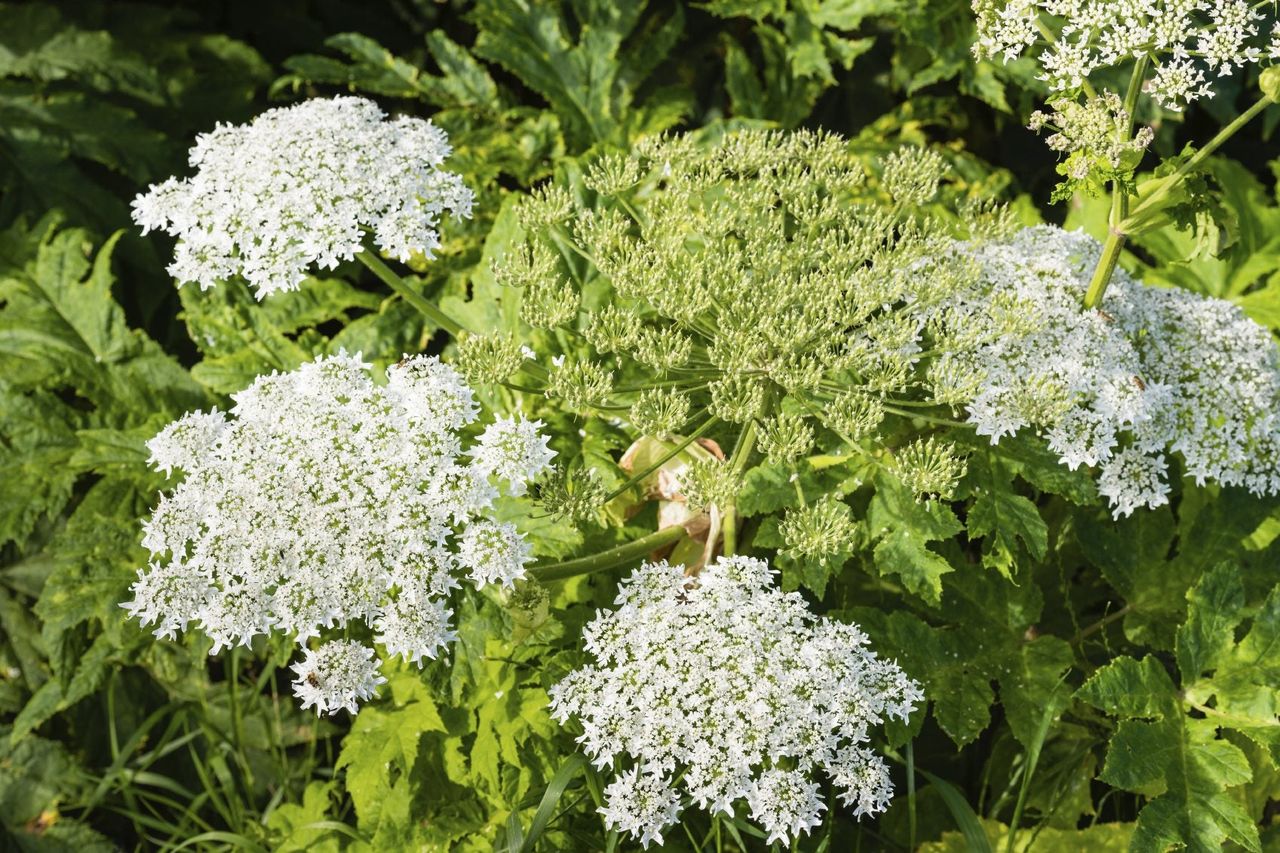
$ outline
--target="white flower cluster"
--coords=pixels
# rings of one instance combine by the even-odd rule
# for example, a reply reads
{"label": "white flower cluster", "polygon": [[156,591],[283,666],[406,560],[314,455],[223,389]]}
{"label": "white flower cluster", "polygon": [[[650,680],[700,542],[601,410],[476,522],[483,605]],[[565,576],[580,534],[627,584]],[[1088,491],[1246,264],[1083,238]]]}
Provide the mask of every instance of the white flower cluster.
{"label": "white flower cluster", "polygon": [[1168,453],[1180,454],[1187,477],[1244,487],[1257,494],[1280,493],[1280,353],[1269,333],[1229,302],[1176,289],[1147,287],[1117,268],[1103,310],[1083,311],[1080,306],[1101,249],[1088,235],[1045,225],[1023,230],[1007,241],[958,247],[981,266],[976,286],[948,303],[949,322],[979,328],[989,323],[991,299],[1014,297],[1031,323],[1025,334],[1003,335],[971,352],[947,355],[981,380],[969,408],[969,420],[994,443],[1025,428],[1036,428],[1067,467],[1099,466],[1099,491],[1109,499],[1116,517],[1167,502]]}
{"label": "white flower cluster", "polygon": [[[292,372],[261,377],[235,397],[230,416],[218,412],[189,414],[167,427],[148,444],[156,469],[184,471],[185,477],[145,523],[143,544],[154,558],[132,587],[135,598],[122,606],[164,638],[195,624],[214,640],[213,651],[277,630],[304,644],[331,628],[364,622],[388,654],[419,665],[453,640],[447,597],[462,573],[478,586],[523,578],[531,550],[514,526],[490,518],[500,479],[515,493],[547,467],[551,455],[536,423],[503,418],[487,428],[465,460],[459,430],[476,420],[479,406],[454,370],[433,357],[413,356],[388,369],[386,386],[374,385],[366,363],[343,354],[321,358]],[[320,646],[297,666],[296,694],[323,714],[371,696],[379,681],[372,648],[334,641]]]}
{"label": "white flower cluster", "polygon": [[676,821],[683,795],[712,813],[731,813],[741,799],[773,840],[796,838],[818,824],[826,806],[819,792],[818,770],[828,775],[856,816],[884,811],[893,793],[883,759],[865,747],[871,728],[892,716],[906,720],[923,693],[893,662],[882,660],[867,648],[868,638],[856,626],[813,617],[797,593],[785,594],[774,588],[768,564],[756,559],[732,556],[708,565],[696,579],[686,577],[682,566],[645,564],[621,585],[614,611],[600,613],[584,632],[584,648],[596,659],[550,689],[552,715],[561,722],[577,717],[584,731],[578,740],[597,766],[604,767],[625,755],[633,765],[608,786],[602,812],[612,827],[662,844],[662,831]]}
{"label": "white flower cluster", "polygon": [[[973,0],[979,35],[973,49],[977,57],[1015,60],[1039,42],[1045,45],[1038,58],[1043,78],[1054,91],[1077,90],[1095,71],[1146,55],[1155,59],[1154,71],[1145,88],[1160,105],[1175,110],[1196,99],[1214,95],[1209,79],[1213,74],[1220,77],[1261,60],[1265,54],[1280,55],[1280,30],[1273,30],[1264,51],[1259,38],[1265,16],[1248,0]],[[1052,39],[1045,35],[1052,21],[1061,25]]]}
{"label": "white flower cluster", "polygon": [[436,228],[443,211],[469,217],[473,196],[458,176],[438,168],[451,151],[445,133],[428,121],[404,116],[388,121],[376,104],[357,97],[335,97],[269,110],[243,126],[222,125],[198,138],[188,160],[197,173],[186,179],[169,178],[133,201],[133,218],[144,230],[165,230],[179,239],[169,273],[180,282],[198,281],[203,289],[238,273],[252,285],[260,299],[273,291],[296,289],[312,263],[330,269],[360,252],[365,229],[385,252],[406,261],[413,251],[429,254],[440,244]]}

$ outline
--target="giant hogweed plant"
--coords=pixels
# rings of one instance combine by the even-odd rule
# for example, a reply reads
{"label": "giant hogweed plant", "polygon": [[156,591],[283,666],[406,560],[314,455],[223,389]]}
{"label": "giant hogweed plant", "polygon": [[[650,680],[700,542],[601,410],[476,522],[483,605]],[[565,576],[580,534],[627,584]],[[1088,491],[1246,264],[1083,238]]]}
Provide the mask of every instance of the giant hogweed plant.
{"label": "giant hogweed plant", "polygon": [[[480,437],[471,465],[451,460],[461,444],[447,434],[475,417],[470,389],[438,361],[406,357],[379,392],[356,361],[340,355],[264,381],[236,397],[235,423],[218,414],[187,416],[150,444],[155,462],[190,474],[148,524],[155,564],[140,574],[130,608],[166,636],[193,623],[220,645],[278,632],[303,646],[294,692],[319,711],[355,710],[386,682],[376,657],[422,663],[459,638],[450,625],[455,566],[478,583],[522,584],[505,600],[534,631],[549,618],[544,585],[627,566],[651,551],[666,551],[583,634],[595,664],[550,687],[551,708],[613,781],[591,776],[606,825],[650,843],[696,805],[719,826],[742,805],[771,841],[797,838],[823,825],[823,778],[861,815],[885,810],[893,789],[885,763],[861,747],[872,725],[910,716],[920,698],[933,699],[935,722],[960,745],[981,731],[992,697],[930,696],[946,677],[927,662],[953,638],[948,613],[990,606],[1000,584],[1028,583],[1012,627],[1044,604],[1033,564],[1049,557],[1049,530],[1037,504],[1011,488],[1013,475],[1084,506],[1101,494],[1117,519],[1164,506],[1180,485],[1169,468],[1199,482],[1275,495],[1280,373],[1270,336],[1225,302],[1118,280],[1112,315],[1078,309],[1100,247],[1054,228],[1019,229],[1005,210],[983,198],[939,209],[945,160],[924,149],[905,149],[864,166],[848,142],[828,134],[745,131],[714,137],[658,136],[624,153],[604,154],[522,199],[491,271],[508,328],[480,334],[427,300],[377,256],[376,244],[404,258],[436,248],[435,210],[467,211],[457,182],[434,171],[443,155],[429,125],[386,121],[365,101],[310,101],[206,138],[193,154],[196,176],[155,188],[136,207],[139,220],[180,235],[176,272],[212,285],[230,272],[271,270],[259,291],[305,287],[307,266],[356,256],[433,323],[458,336],[457,364],[468,380],[493,386],[488,403],[561,423],[571,411],[633,441],[621,458],[589,457],[570,435],[556,438],[566,458],[554,473],[539,422],[499,417]],[[1013,732],[1033,762],[1057,716],[1075,707],[1063,685],[1078,661],[1064,639],[1023,634],[1022,649],[989,649]],[[483,518],[502,482],[518,497],[540,475],[534,493],[543,511],[590,528],[628,518],[650,493],[665,499],[653,530],[606,551],[533,564],[519,526]],[[1196,797],[1157,800],[1139,812],[1133,842],[1182,832],[1211,807],[1223,820],[1207,834],[1252,843],[1248,814],[1223,805],[1221,790],[1249,779],[1227,773]],[[772,569],[741,551],[758,552],[781,567],[783,585],[858,607],[868,592],[893,596],[900,614],[857,610],[920,681],[864,651],[858,629],[813,619],[796,592],[770,605]],[[666,653],[733,641],[816,661],[812,672],[784,674],[739,654],[716,666],[671,668]],[[348,219],[279,217],[279,252],[246,228],[257,212],[302,195],[327,198]],[[263,503],[289,483],[318,500],[315,510],[268,510]],[[725,704],[773,712],[716,724],[704,708]],[[1028,763],[1008,834],[1011,845],[1023,812],[1033,765]],[[959,604],[950,573],[987,592]],[[276,535],[240,520],[267,513],[285,523]],[[368,773],[361,755],[343,752],[350,779]],[[920,717],[890,732],[890,746],[906,744]],[[400,152],[420,144],[437,145],[432,157],[404,160]],[[1266,712],[1241,725],[1266,743]],[[397,509],[389,515],[359,505],[381,494]],[[1219,752],[1229,747],[1203,730],[1194,743]],[[1119,708],[1086,691],[1081,700],[1114,715]],[[1210,377],[1200,364],[1211,344],[1221,350]],[[908,614],[941,607],[941,626]],[[1232,713],[1188,698],[1194,713]],[[982,546],[974,553],[952,537],[963,531]],[[527,527],[537,512],[508,505]],[[1078,642],[1111,622],[1076,628]],[[369,794],[351,792],[365,818]],[[358,138],[362,159],[341,155]],[[290,427],[291,407],[311,415]]]}
{"label": "giant hogweed plant", "polygon": [[[202,278],[214,300],[256,279],[263,310],[238,312],[237,322],[304,329],[270,377],[230,359],[196,374],[235,394],[230,413],[187,414],[149,442],[154,465],[185,472],[146,523],[153,564],[139,573],[128,609],[162,633],[208,634],[233,669],[269,650],[257,687],[289,682],[304,706],[355,713],[330,780],[311,780],[301,801],[276,808],[262,837],[280,846],[616,846],[619,837],[717,849],[812,837],[819,847],[852,837],[913,847],[950,812],[969,847],[1047,844],[1257,848],[1271,792],[1276,722],[1266,649],[1274,632],[1274,536],[1265,521],[1276,486],[1276,351],[1266,333],[1224,302],[1146,287],[1118,272],[1105,312],[1078,310],[1102,248],[1054,228],[1022,229],[984,197],[953,206],[941,157],[912,149],[874,160],[836,136],[755,132],[659,138],[584,162],[500,213],[469,301],[428,298],[379,253],[429,269],[443,210],[465,212],[469,194],[440,170],[444,138],[410,119],[387,123],[367,102],[313,102],[208,136],[190,179],[170,183],[138,205],[140,221],[180,233],[178,277]],[[308,271],[354,256],[423,318],[396,342],[414,351],[422,321],[456,337],[455,371],[430,356],[408,355],[381,380],[341,345],[381,338],[367,329],[326,342],[310,327],[326,311],[374,304]],[[136,471],[141,459],[105,453],[158,423],[79,432],[78,464]],[[61,678],[22,722],[27,730],[94,686]],[[63,287],[46,266],[8,289],[37,309]],[[212,771],[258,792],[250,763]],[[119,622],[148,663],[166,649]],[[179,369],[190,398],[163,415],[211,403]],[[908,792],[879,824],[849,819],[883,811],[904,782]],[[211,349],[237,334],[231,325],[205,325]],[[271,240],[255,239],[255,218],[273,210]],[[229,745],[244,743],[234,688]],[[621,586],[610,572],[653,558]],[[965,755],[983,769],[965,781]]]}
{"label": "giant hogweed plant", "polygon": [[[1049,530],[1037,505],[1009,486],[1015,472],[1037,488],[1085,505],[1101,493],[1117,518],[1163,506],[1178,487],[1169,470],[1266,495],[1277,493],[1277,359],[1269,334],[1226,302],[1144,286],[1119,272],[1110,313],[1082,312],[1079,306],[1103,248],[1086,237],[1043,227],[1018,232],[1006,213],[983,204],[967,204],[963,216],[940,217],[927,208],[944,173],[939,157],[908,150],[884,159],[871,181],[841,139],[803,134],[742,133],[700,146],[682,137],[642,144],[631,155],[607,155],[521,203],[517,216],[525,233],[495,264],[494,277],[519,307],[519,334],[462,338],[458,357],[467,375],[628,426],[646,448],[644,469],[618,484],[567,468],[543,485],[543,506],[586,521],[642,489],[708,510],[702,546],[684,549],[695,568],[718,548],[772,551],[787,586],[803,585],[822,597],[833,579],[844,595],[885,583],[930,605],[945,603],[944,578],[957,566],[927,545],[964,531],[982,544],[977,563],[1029,581],[1026,565],[1049,558]],[[1044,637],[1033,676],[1013,677],[1002,663],[989,670],[1011,705],[1035,690],[1055,691],[1073,662],[1067,644]],[[977,732],[955,712],[989,704],[940,698],[937,721],[960,743]],[[606,569],[635,552],[613,552],[546,569],[549,574]],[[511,376],[539,353],[548,359],[549,374],[541,390]],[[1165,805],[1139,820],[1138,834],[1166,832]],[[865,553],[866,581],[846,587],[850,557]],[[1036,739],[1034,723],[1014,716],[1014,735],[1030,749]],[[648,547],[684,537],[674,525],[641,540]],[[1201,803],[1183,800],[1174,821],[1191,821]],[[1107,615],[1098,626],[1077,626],[1078,641],[1114,620]],[[1083,467],[1098,471],[1097,481],[1065,474]],[[690,452],[709,437],[716,453]],[[866,520],[855,520],[854,505],[866,506]],[[1209,352],[1219,367],[1204,373]]]}

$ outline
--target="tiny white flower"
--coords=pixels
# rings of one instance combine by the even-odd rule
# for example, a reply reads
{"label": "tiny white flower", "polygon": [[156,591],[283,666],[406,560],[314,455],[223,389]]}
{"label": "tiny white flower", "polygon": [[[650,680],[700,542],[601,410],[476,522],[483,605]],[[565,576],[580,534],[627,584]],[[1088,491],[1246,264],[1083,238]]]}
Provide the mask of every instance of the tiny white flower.
{"label": "tiny white flower", "polygon": [[527,489],[527,484],[547,470],[556,453],[547,447],[548,438],[539,431],[543,424],[540,420],[530,421],[520,418],[499,418],[485,429],[471,453],[474,458],[473,465],[487,476],[494,476],[509,483],[511,495],[523,495]]}
{"label": "tiny white flower", "polygon": [[605,805],[598,810],[604,817],[609,828],[637,836],[645,849],[652,840],[661,846],[663,842],[662,831],[676,822],[680,809],[680,796],[662,774],[651,770],[641,771],[636,767],[619,775],[604,791]]}
{"label": "tiny white flower", "polygon": [[[1037,0],[972,0],[977,19],[977,39],[972,49],[976,57],[1010,62],[1040,47],[1036,58],[1051,91],[1079,90],[1094,73],[1145,56],[1151,60],[1155,69],[1145,88],[1160,105],[1176,111],[1194,100],[1215,95],[1208,78],[1221,78],[1236,70],[1258,63],[1264,55],[1280,56],[1280,23],[1276,25],[1264,46],[1260,22],[1268,18],[1250,0]],[[1044,21],[1060,22],[1051,39],[1041,35]]]}
{"label": "tiny white flower", "polygon": [[[1269,333],[1230,302],[1173,288],[1147,287],[1117,268],[1101,311],[1083,311],[1080,307],[1101,247],[1086,234],[1038,225],[1005,240],[956,246],[956,251],[976,263],[979,273],[971,287],[956,293],[936,309],[940,321],[969,330],[982,344],[949,357],[981,380],[967,408],[969,421],[994,443],[1027,427],[1043,433],[1049,447],[1068,468],[1099,467],[1099,489],[1119,517],[1141,507],[1155,508],[1168,501],[1167,453],[1180,453],[1186,473],[1197,481],[1242,486],[1259,495],[1280,494],[1280,351]],[[1022,305],[1020,327],[1008,331],[989,309],[994,301]]]}
{"label": "tiny white flower", "polygon": [[487,521],[477,521],[469,526],[463,534],[459,547],[458,561],[462,567],[470,570],[469,576],[478,587],[495,582],[508,587],[526,576],[525,565],[532,560],[530,547],[512,524]]}
{"label": "tiny white flower", "polygon": [[[166,427],[149,443],[154,467],[179,470],[184,477],[143,524],[143,544],[153,556],[132,587],[134,598],[122,606],[163,638],[196,625],[214,641],[213,652],[271,633],[285,634],[302,645],[340,625],[363,621],[387,654],[420,665],[455,640],[447,598],[464,572],[476,583],[514,583],[530,560],[530,547],[512,525],[492,521],[498,490],[467,458],[459,431],[476,420],[478,408],[471,391],[452,368],[429,356],[407,357],[388,371],[388,384],[376,385],[361,357],[342,353],[314,360],[291,372],[263,376],[237,394],[230,414],[194,412]],[[517,492],[549,454],[535,421],[501,426],[488,444],[470,451],[478,457],[494,456],[493,470]],[[350,703],[325,700],[316,704],[322,714]]]}

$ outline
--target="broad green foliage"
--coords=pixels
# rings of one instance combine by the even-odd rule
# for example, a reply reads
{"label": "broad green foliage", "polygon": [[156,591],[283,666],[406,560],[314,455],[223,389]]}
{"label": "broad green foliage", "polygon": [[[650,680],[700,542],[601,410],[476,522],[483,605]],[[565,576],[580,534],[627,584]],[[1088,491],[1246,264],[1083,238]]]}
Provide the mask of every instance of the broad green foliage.
{"label": "broad green foliage", "polygon": [[1187,616],[1176,636],[1177,683],[1157,657],[1120,657],[1093,675],[1080,689],[1079,698],[1120,721],[1111,740],[1100,779],[1120,788],[1153,797],[1138,816],[1133,845],[1155,849],[1179,843],[1192,850],[1217,850],[1227,838],[1249,850],[1261,850],[1255,819],[1229,789],[1250,783],[1254,776],[1247,754],[1226,734],[1235,733],[1255,743],[1273,763],[1280,755],[1280,728],[1276,721],[1277,679],[1275,651],[1280,640],[1280,584],[1271,590],[1254,610],[1247,629],[1237,643],[1236,634],[1245,618],[1246,592],[1238,569],[1225,563],[1205,573],[1187,595]]}
{"label": "broad green foliage", "polygon": [[6,3],[0,6],[0,112],[0,188],[0,224],[6,224],[20,213],[58,209],[100,229],[126,225],[128,191],[158,179],[181,160],[182,141],[166,136],[166,131],[187,134],[208,128],[214,121],[241,116],[268,69],[253,48],[228,37],[187,31],[181,13],[141,8],[113,16],[107,5],[95,3],[65,13],[54,4]]}
{"label": "broad green foliage", "polygon": [[[875,650],[922,684],[927,701],[904,723],[875,732],[869,747],[890,757],[896,799],[887,814],[857,820],[838,801],[796,850],[1270,850],[1280,838],[1280,503],[1173,476],[1169,505],[1113,520],[1086,465],[1072,472],[1028,430],[993,445],[964,425],[964,407],[932,400],[925,355],[900,375],[819,351],[810,340],[873,337],[892,350],[897,282],[964,275],[920,270],[952,240],[1062,217],[1047,202],[1061,174],[1024,122],[1049,97],[1035,61],[974,61],[974,14],[965,0],[460,0],[446,4],[376,2],[354,14],[319,4],[274,9],[59,2],[0,5],[0,721],[0,847],[28,850],[150,849],[560,851],[640,849],[601,822],[604,787],[622,768],[593,768],[547,709],[548,689],[585,662],[581,632],[642,557],[701,562],[708,532],[771,564],[815,614],[861,625]],[[440,661],[384,667],[388,681],[356,717],[300,713],[288,690],[295,647],[276,639],[210,656],[197,630],[177,642],[156,640],[118,607],[146,556],[139,525],[171,482],[148,468],[145,441],[182,413],[221,407],[258,376],[346,350],[381,368],[423,351],[465,368],[502,362],[519,370],[468,378],[489,411],[543,420],[559,470],[529,491],[536,509],[505,499],[494,512],[526,535],[540,566],[623,549],[629,559],[587,575],[451,594],[458,639]],[[291,100],[355,93],[444,128],[455,151],[445,165],[477,193],[474,218],[444,223],[438,255],[389,265],[468,334],[452,336],[354,263],[316,272],[295,291],[258,301],[241,280],[174,290],[162,266],[172,246],[128,232],[130,200],[157,179],[191,174],[183,160],[195,134]],[[1274,189],[1274,107],[1145,215],[1119,261],[1146,282],[1231,299],[1262,325],[1280,329],[1280,209]],[[818,129],[844,135],[809,171],[781,168],[673,192],[667,182],[740,130]],[[1142,168],[1134,177],[1135,207],[1256,94],[1248,77],[1184,116],[1162,115]],[[713,822],[694,806],[667,832],[665,850],[768,851],[747,810]],[[1072,198],[1066,223],[1105,238],[1111,211],[1106,198]],[[856,312],[828,311],[835,291],[865,295]],[[841,394],[877,384],[882,413]],[[630,169],[657,149],[671,154],[671,168]],[[653,547],[647,537],[670,523],[689,528]],[[896,160],[903,143],[933,152]],[[713,521],[701,503],[733,506]]]}

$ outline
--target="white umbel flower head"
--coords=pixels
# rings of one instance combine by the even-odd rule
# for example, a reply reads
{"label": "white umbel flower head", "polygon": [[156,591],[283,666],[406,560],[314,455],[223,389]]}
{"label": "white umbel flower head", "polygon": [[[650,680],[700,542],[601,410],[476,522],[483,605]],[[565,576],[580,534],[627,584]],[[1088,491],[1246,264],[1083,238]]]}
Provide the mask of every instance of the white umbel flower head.
{"label": "white umbel flower head", "polygon": [[539,432],[544,423],[540,421],[529,421],[522,418],[499,418],[485,429],[472,452],[476,468],[511,484],[511,494],[524,494],[526,482],[531,482],[547,470],[556,453],[547,446],[548,438]]}
{"label": "white umbel flower head", "polygon": [[[1197,99],[1215,95],[1211,81],[1258,62],[1274,48],[1274,10],[1264,16],[1261,4],[1243,0],[972,0],[977,19],[977,40],[972,50],[980,58],[1011,61],[1037,49],[1042,78],[1053,91],[1078,90],[1094,72],[1147,56],[1154,68],[1145,89],[1159,104],[1175,111]],[[1044,25],[1057,27],[1051,38],[1041,34]]]}
{"label": "white umbel flower head", "polygon": [[530,547],[512,524],[486,521],[480,521],[470,525],[463,534],[459,545],[458,560],[460,567],[469,570],[469,577],[479,586],[496,583],[509,587],[526,576],[525,565],[532,560]]}
{"label": "white umbel flower head", "polygon": [[576,717],[584,730],[578,741],[599,768],[626,757],[634,767],[608,787],[603,812],[614,827],[654,839],[676,818],[676,805],[684,795],[708,812],[732,814],[744,803],[772,840],[796,838],[818,824],[826,805],[818,794],[823,777],[831,779],[860,814],[884,811],[892,789],[881,758],[862,748],[874,727],[891,717],[905,720],[922,698],[921,689],[892,662],[882,660],[867,648],[868,638],[855,626],[812,616],[798,593],[784,594],[772,585],[772,570],[762,560],[732,556],[708,565],[694,581],[679,567],[662,562],[644,565],[620,585],[616,610],[600,613],[584,631],[584,648],[595,660],[550,689],[552,716],[562,722]]}
{"label": "white umbel flower head", "polygon": [[[1147,287],[1117,268],[1101,310],[1083,311],[1080,307],[1101,248],[1087,234],[1038,225],[1003,241],[957,245],[980,269],[973,287],[946,303],[947,322],[986,332],[989,343],[953,357],[982,379],[968,408],[970,421],[993,442],[1027,428],[1044,434],[1049,447],[1067,467],[1097,466],[1099,491],[1109,500],[1116,516],[1168,502],[1167,453],[1180,454],[1188,477],[1246,488],[1258,495],[1280,494],[1280,352],[1268,332],[1229,302],[1173,288]],[[989,309],[993,299],[1016,300],[1030,325],[1016,334],[1000,334]]]}
{"label": "white umbel flower head", "polygon": [[179,239],[169,273],[180,282],[196,281],[204,288],[238,274],[262,297],[274,291],[296,289],[312,265],[330,269],[360,251],[365,230],[385,253],[406,261],[414,251],[429,255],[439,246],[438,223],[443,212],[469,217],[473,197],[457,175],[439,169],[451,151],[445,133],[428,121],[403,116],[389,121],[374,102],[354,97],[335,97],[269,110],[243,126],[222,125],[198,138],[188,157],[196,173],[185,179],[172,178],[151,187],[133,201],[133,219],[144,231],[163,230]]}
{"label": "white umbel flower head", "polygon": [[637,837],[646,849],[651,841],[663,846],[662,831],[677,821],[680,810],[680,795],[660,772],[635,768],[620,774],[604,790],[605,806],[599,809],[610,829],[631,834]]}
{"label": "white umbel flower head", "polygon": [[[451,368],[430,356],[409,357],[389,369],[389,383],[376,386],[361,358],[341,354],[318,359],[292,372],[261,377],[235,396],[230,415],[194,412],[165,428],[149,444],[156,467],[180,469],[185,476],[145,522],[143,544],[154,556],[133,586],[134,599],[123,606],[161,636],[170,637],[194,623],[214,640],[213,652],[276,631],[303,643],[351,623],[365,622],[389,655],[421,665],[453,640],[447,596],[465,574],[476,584],[512,582],[523,575],[531,549],[513,525],[492,520],[498,489],[487,483],[488,472],[469,460],[459,432],[479,415],[471,391]],[[520,471],[510,471],[511,489],[525,484]],[[350,704],[318,703],[321,712]]]}
{"label": "white umbel flower head", "polygon": [[358,702],[374,697],[378,686],[386,682],[386,678],[379,674],[377,662],[374,658],[374,650],[354,641],[338,640],[325,643],[314,650],[306,649],[304,659],[291,666],[297,677],[293,683],[294,695],[301,700],[303,710],[315,706],[318,715],[330,714],[342,708],[353,714],[358,711]]}

